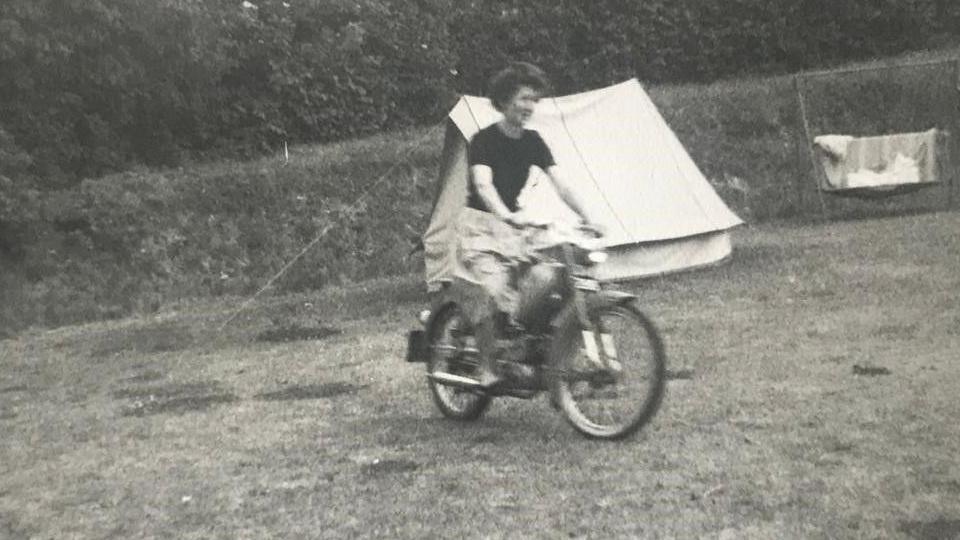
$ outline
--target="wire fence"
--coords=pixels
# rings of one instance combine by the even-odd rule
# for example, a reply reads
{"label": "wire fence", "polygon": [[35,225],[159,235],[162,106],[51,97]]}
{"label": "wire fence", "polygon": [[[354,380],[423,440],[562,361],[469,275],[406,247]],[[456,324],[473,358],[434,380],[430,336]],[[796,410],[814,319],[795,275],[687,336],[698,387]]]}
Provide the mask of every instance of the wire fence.
{"label": "wire fence", "polygon": [[[921,63],[871,66],[848,69],[808,72],[795,76],[795,87],[807,152],[803,153],[810,174],[805,180],[818,186],[824,185],[824,173],[812,150],[813,139],[822,135],[844,135],[856,137],[878,136],[920,132],[936,129],[943,135],[943,143],[938,145],[939,181],[929,189],[888,191],[901,196],[870,200],[826,198],[822,189],[817,189],[823,214],[842,215],[878,210],[889,212],[927,210],[953,207],[958,176],[957,160],[960,150],[960,109],[958,99],[958,82],[960,78],[960,61],[948,59]],[[864,190],[859,193],[866,196],[869,192]]]}

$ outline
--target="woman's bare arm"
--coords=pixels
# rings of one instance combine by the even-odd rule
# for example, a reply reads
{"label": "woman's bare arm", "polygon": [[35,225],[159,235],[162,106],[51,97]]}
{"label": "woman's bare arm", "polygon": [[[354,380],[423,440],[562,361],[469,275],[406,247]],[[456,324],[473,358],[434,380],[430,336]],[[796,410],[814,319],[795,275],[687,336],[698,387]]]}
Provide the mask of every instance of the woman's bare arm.
{"label": "woman's bare arm", "polygon": [[573,189],[571,183],[561,167],[554,165],[546,170],[547,175],[551,180],[558,194],[565,203],[576,213],[580,216],[583,221],[594,226],[598,225],[597,221],[591,216],[586,206]]}
{"label": "woman's bare arm", "polygon": [[510,221],[512,214],[500,197],[493,183],[493,178],[492,169],[486,165],[474,165],[470,167],[471,177],[478,194],[488,208],[493,214],[506,221]]}

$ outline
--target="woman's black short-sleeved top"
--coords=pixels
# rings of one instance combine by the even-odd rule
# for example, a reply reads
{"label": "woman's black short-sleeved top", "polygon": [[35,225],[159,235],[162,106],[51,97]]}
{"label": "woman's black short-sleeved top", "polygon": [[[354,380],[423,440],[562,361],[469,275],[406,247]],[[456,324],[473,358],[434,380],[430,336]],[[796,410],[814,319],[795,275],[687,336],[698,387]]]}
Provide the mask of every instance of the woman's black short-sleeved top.
{"label": "woman's black short-sleeved top", "polygon": [[[468,165],[487,165],[492,169],[493,183],[502,201],[512,213],[517,210],[517,199],[527,180],[530,168],[533,164],[545,171],[555,164],[552,154],[541,136],[534,130],[525,129],[521,137],[513,138],[505,135],[496,123],[479,131],[471,140],[468,149]],[[472,181],[468,185],[468,207],[483,211],[490,211],[479,195]]]}

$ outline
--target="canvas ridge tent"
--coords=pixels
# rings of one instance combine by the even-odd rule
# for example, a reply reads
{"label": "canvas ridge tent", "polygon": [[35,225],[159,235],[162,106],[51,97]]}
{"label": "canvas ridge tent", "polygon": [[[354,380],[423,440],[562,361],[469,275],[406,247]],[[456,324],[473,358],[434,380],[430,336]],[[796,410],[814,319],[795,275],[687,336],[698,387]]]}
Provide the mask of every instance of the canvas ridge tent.
{"label": "canvas ridge tent", "polygon": [[[568,96],[542,99],[528,125],[539,132],[570,179],[577,183],[577,191],[605,228],[610,260],[599,268],[597,277],[604,280],[625,280],[714,264],[730,256],[731,250],[730,229],[743,223],[721,200],[680,143],[638,81],[634,79],[610,87]],[[502,118],[486,98],[463,96],[448,115],[437,194],[428,228],[424,235],[427,286],[433,291],[450,281],[457,263],[455,226],[466,201],[468,174],[466,147],[473,134]],[[577,217],[564,205],[543,173],[535,169],[518,203],[527,211],[542,218],[572,220]]]}

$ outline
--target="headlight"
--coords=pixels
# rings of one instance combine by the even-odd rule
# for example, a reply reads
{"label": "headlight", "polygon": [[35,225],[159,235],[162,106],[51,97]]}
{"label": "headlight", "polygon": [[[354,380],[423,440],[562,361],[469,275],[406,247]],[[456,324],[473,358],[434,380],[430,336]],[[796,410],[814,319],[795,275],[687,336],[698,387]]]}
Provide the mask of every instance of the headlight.
{"label": "headlight", "polygon": [[421,324],[426,325],[431,315],[431,311],[429,310],[422,310],[418,315],[418,319]]}
{"label": "headlight", "polygon": [[608,259],[608,253],[604,251],[590,251],[587,257],[589,261],[595,264],[600,264],[606,262]]}

